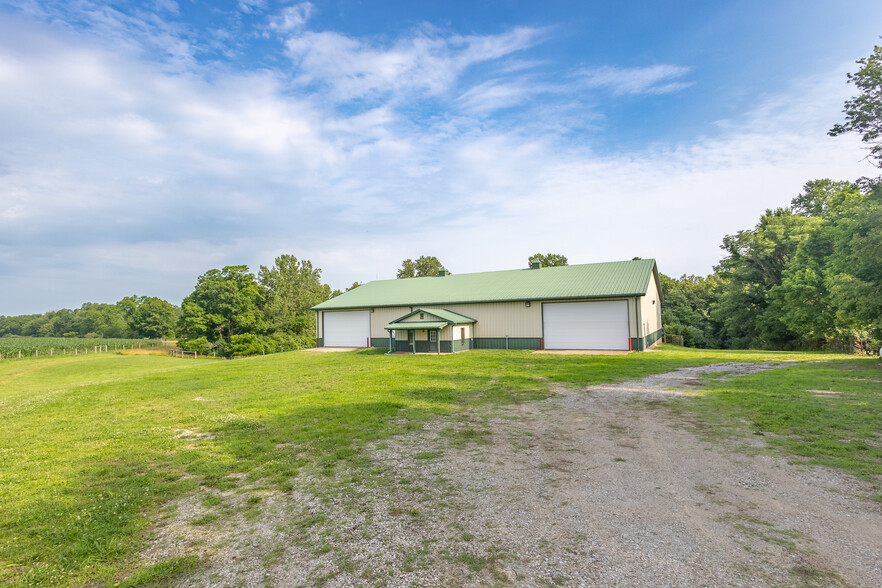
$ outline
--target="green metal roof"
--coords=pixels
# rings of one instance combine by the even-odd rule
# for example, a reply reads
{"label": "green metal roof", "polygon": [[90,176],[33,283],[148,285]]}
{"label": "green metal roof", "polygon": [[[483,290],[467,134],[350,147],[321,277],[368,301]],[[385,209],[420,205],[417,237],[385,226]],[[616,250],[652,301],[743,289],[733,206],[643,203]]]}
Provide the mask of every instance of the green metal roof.
{"label": "green metal roof", "polygon": [[445,327],[450,323],[437,321],[439,322],[410,322],[396,323],[394,322],[389,324],[384,328],[387,330],[413,330],[436,329],[440,329]]}
{"label": "green metal roof", "polygon": [[428,314],[435,317],[443,319],[448,324],[458,324],[473,323],[477,320],[448,310],[431,309],[429,310],[418,308],[411,312],[400,317],[391,323],[396,323],[419,313]]}
{"label": "green metal roof", "polygon": [[[528,269],[524,269],[416,278],[371,281],[312,308],[316,310],[329,310],[374,307],[432,305],[463,303],[621,297],[645,295],[656,264],[654,259],[638,260]],[[426,311],[437,315],[438,311]]]}

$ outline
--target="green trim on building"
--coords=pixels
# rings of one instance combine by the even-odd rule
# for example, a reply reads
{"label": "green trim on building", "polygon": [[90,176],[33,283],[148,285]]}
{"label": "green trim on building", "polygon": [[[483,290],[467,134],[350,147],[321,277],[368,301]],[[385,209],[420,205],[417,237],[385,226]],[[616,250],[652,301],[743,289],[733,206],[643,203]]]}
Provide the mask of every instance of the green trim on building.
{"label": "green trim on building", "polygon": [[644,349],[643,338],[630,338],[631,346],[631,351],[643,351]]}
{"label": "green trim on building", "polygon": [[459,339],[456,339],[452,342],[453,346],[453,352],[465,351],[473,348],[472,343],[472,339],[467,339],[463,340]]}
{"label": "green trim on building", "polygon": [[660,329],[645,338],[646,342],[645,347],[648,348],[652,346],[655,343],[662,338],[664,334],[663,329]]}
{"label": "green trim on building", "polygon": [[501,349],[524,350],[540,350],[540,338],[521,338],[509,337],[507,342],[504,336],[499,338],[478,338],[472,339],[474,349]]}
{"label": "green trim on building", "polygon": [[373,336],[370,340],[370,347],[375,348],[382,348],[389,349],[389,337],[378,338]]}

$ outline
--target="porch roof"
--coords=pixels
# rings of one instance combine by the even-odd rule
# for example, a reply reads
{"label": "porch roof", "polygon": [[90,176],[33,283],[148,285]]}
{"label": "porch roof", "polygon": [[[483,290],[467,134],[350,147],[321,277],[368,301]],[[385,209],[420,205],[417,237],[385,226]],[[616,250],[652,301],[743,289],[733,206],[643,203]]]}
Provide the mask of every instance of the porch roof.
{"label": "porch roof", "polygon": [[387,330],[431,330],[444,328],[451,323],[438,321],[436,322],[408,322],[396,323],[394,322],[389,324],[384,328]]}

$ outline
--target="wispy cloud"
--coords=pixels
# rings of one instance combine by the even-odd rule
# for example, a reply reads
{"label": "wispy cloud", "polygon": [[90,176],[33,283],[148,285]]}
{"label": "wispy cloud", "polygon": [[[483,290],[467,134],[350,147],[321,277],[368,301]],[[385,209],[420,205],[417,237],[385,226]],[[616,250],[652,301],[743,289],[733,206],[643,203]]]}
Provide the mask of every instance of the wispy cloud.
{"label": "wispy cloud", "polygon": [[631,68],[621,68],[609,66],[580,70],[577,75],[587,87],[609,89],[614,95],[665,94],[675,92],[691,86],[693,82],[683,81],[671,81],[681,78],[691,71],[689,67],[670,65],[654,65],[654,66]]}
{"label": "wispy cloud", "polygon": [[288,33],[302,29],[306,24],[310,17],[314,7],[310,2],[303,2],[293,6],[289,6],[284,8],[276,15],[270,18],[269,25],[270,30],[280,33]]}
{"label": "wispy cloud", "polygon": [[320,84],[328,90],[330,97],[343,101],[391,93],[412,92],[430,94],[439,94],[449,89],[464,71],[471,66],[494,60],[531,47],[543,38],[543,29],[519,28],[498,35],[474,36],[444,35],[430,27],[424,27],[413,35],[384,46],[334,32],[306,32],[288,39],[286,45],[289,56],[296,66],[296,79],[301,85]]}
{"label": "wispy cloud", "polygon": [[541,94],[554,93],[560,93],[562,88],[553,86],[525,77],[510,79],[495,79],[471,87],[459,97],[458,101],[467,112],[478,114],[485,114],[501,109],[524,104]]}

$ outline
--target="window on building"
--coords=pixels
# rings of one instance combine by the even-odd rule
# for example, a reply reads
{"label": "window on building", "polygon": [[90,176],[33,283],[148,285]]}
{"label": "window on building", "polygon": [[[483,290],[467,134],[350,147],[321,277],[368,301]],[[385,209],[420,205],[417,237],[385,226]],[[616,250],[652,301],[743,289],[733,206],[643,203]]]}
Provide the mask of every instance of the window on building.
{"label": "window on building", "polygon": [[437,331],[429,331],[429,341],[432,342],[436,342],[437,340]]}

